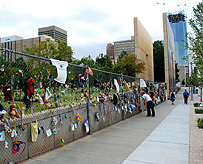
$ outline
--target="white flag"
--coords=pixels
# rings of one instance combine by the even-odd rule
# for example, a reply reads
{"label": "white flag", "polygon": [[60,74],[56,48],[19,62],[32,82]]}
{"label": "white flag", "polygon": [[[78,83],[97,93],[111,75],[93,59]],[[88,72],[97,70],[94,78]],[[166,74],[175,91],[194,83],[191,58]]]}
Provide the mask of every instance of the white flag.
{"label": "white flag", "polygon": [[56,59],[51,59],[52,65],[56,66],[57,68],[58,77],[54,79],[56,81],[60,83],[65,84],[65,82],[67,78],[67,70],[68,62],[64,61],[54,60]]}
{"label": "white flag", "polygon": [[119,93],[119,85],[116,78],[115,80],[114,78],[114,84],[116,87],[117,93]]}
{"label": "white flag", "polygon": [[145,81],[142,79],[140,79],[140,87],[147,87]]}

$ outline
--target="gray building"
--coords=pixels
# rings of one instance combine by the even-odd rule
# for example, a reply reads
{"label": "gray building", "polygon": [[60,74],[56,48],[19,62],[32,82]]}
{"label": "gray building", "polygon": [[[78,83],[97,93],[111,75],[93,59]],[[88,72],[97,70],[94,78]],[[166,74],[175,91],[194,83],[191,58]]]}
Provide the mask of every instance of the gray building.
{"label": "gray building", "polygon": [[134,36],[132,36],[130,40],[126,40],[113,42],[113,44],[109,43],[109,45],[108,43],[106,49],[107,57],[108,55],[111,59],[113,63],[116,62],[117,62],[118,58],[121,54],[124,51],[128,53],[136,54],[135,53],[135,43]]}
{"label": "gray building", "polygon": [[60,28],[54,25],[52,26],[51,26],[40,28],[38,29],[38,33],[39,37],[41,35],[46,35],[52,37],[56,42],[58,39],[63,40],[66,42],[67,42],[67,31]]}

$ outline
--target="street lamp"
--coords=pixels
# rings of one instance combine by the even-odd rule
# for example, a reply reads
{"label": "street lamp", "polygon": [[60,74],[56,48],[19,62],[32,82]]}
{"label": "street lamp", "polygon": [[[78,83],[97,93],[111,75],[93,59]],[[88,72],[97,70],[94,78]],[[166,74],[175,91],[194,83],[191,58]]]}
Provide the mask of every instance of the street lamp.
{"label": "street lamp", "polygon": [[179,4],[176,6],[181,6],[182,5],[186,6],[186,4]]}
{"label": "street lamp", "polygon": [[155,4],[160,4],[165,5],[165,3],[157,3]]}
{"label": "street lamp", "polygon": [[158,5],[164,5],[164,13],[165,11],[165,3],[155,3]]}

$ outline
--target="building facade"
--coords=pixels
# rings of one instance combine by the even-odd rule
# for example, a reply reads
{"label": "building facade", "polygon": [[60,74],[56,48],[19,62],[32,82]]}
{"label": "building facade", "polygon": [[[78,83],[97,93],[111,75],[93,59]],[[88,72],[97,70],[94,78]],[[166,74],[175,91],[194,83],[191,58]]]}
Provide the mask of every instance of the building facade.
{"label": "building facade", "polygon": [[118,58],[124,50],[126,53],[130,53],[134,54],[135,50],[134,35],[133,37],[132,35],[131,40],[117,41],[112,43],[114,43],[114,59],[116,62]]}
{"label": "building facade", "polygon": [[[133,37],[132,35],[130,40],[116,41],[112,43],[114,44],[109,43],[106,48],[107,56],[109,56],[111,59],[113,63],[117,61],[122,52],[124,51],[128,53],[135,54],[139,60],[144,61],[146,70],[145,69],[144,73],[137,74],[136,77],[142,78],[146,80],[149,80],[154,81],[154,72],[153,53],[153,43],[152,38],[148,32],[142,24],[137,17],[135,18],[134,19],[134,35]],[[113,51],[109,51],[111,47],[112,50],[112,48],[114,49]]]}
{"label": "building facade", "polygon": [[188,51],[185,47],[187,40],[186,33],[187,35],[187,25],[185,13],[184,15],[183,12],[179,12],[176,14],[167,13],[168,19],[173,32],[174,37],[175,55],[175,60],[179,67],[180,66],[184,65],[187,66],[189,65],[188,61],[182,59],[187,56],[188,56]]}
{"label": "building facade", "polygon": [[[41,41],[45,41],[47,38],[51,38],[50,37],[45,35],[41,35],[41,36],[33,38],[25,39],[21,38],[23,37],[18,37],[18,39],[17,40],[13,39],[6,40],[1,38],[1,47],[7,49],[20,52],[23,52],[24,46],[25,44],[27,47],[31,47],[35,44],[38,45]],[[15,53],[9,52],[10,51],[5,51],[4,54],[4,58],[7,60],[15,61],[15,60],[20,57],[18,56],[22,57],[22,56]],[[15,38],[15,36],[11,36],[10,38]],[[4,37],[7,38],[9,37]]]}
{"label": "building facade", "polygon": [[164,43],[164,55],[165,73],[165,82],[167,87],[167,91],[166,95],[168,99],[170,96],[170,91],[171,93],[173,89],[174,91],[175,85],[175,54],[174,41],[174,37],[173,32],[171,27],[166,13],[163,13],[163,25]]}
{"label": "building facade", "polygon": [[[184,11],[180,11],[178,12],[173,14],[171,13],[167,13],[167,18],[168,16],[169,23],[173,32],[174,38],[175,57],[175,62],[177,63],[178,67],[181,71],[179,71],[179,79],[181,84],[183,80],[184,81],[187,82],[187,78],[189,77],[189,60],[183,60],[185,59],[183,58],[188,56],[188,50],[184,48],[187,42],[187,35],[186,37],[187,31],[187,26],[186,15],[182,12]],[[185,69],[184,70],[184,71],[181,70]]]}
{"label": "building facade", "polygon": [[115,56],[114,55],[114,45],[112,43],[108,43],[110,44],[107,44],[106,49],[106,53],[109,58],[113,60]]}
{"label": "building facade", "polygon": [[60,28],[54,25],[54,26],[45,27],[41,28],[38,29],[38,36],[42,35],[46,35],[51,37],[56,41],[59,39],[64,41],[67,42],[67,31]]}
{"label": "building facade", "polygon": [[134,20],[134,29],[135,47],[135,54],[139,60],[143,61],[145,64],[145,66],[146,70],[142,73],[138,74],[137,77],[147,80],[155,81],[154,80],[154,67],[153,50],[153,41],[151,36],[147,30],[145,28],[137,17],[135,17]]}

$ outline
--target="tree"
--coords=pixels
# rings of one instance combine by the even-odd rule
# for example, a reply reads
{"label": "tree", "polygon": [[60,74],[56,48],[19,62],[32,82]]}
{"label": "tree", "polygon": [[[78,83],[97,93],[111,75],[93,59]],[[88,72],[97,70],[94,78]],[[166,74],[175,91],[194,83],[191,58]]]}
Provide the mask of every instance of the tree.
{"label": "tree", "polygon": [[197,74],[197,76],[202,86],[203,80],[203,2],[200,2],[195,9],[195,7],[193,7],[194,17],[189,20],[189,24],[193,30],[193,33],[188,33],[187,35],[188,39],[188,43],[186,43],[186,48],[189,49],[190,53],[190,55],[192,58],[196,68],[196,73],[194,72],[193,74]]}
{"label": "tree", "polygon": [[129,54],[125,51],[121,51],[123,52],[118,56],[118,58],[117,62],[121,61],[121,59],[125,56]]}
{"label": "tree", "polygon": [[68,47],[66,42],[62,40],[58,40],[58,44],[57,48],[58,46],[58,51],[56,57],[55,55],[55,59],[61,60],[62,61],[66,61],[70,63],[70,61],[71,63],[73,59],[72,55],[73,57],[73,52],[71,47],[69,45]]}
{"label": "tree", "polygon": [[156,41],[155,41],[153,45],[153,49],[154,61],[154,80],[158,82],[164,82],[165,80],[165,76],[164,61],[164,47],[162,41],[158,41],[160,40]]}
{"label": "tree", "polygon": [[84,66],[89,65],[87,66],[92,67],[94,64],[95,63],[93,59],[89,56],[88,57],[84,57],[81,59],[81,63],[80,66],[82,64]]}
{"label": "tree", "polygon": [[101,52],[97,58],[96,56],[96,60],[94,68],[96,68],[102,70],[111,72],[112,70],[113,65],[111,60],[107,55],[103,55]]}
{"label": "tree", "polygon": [[178,64],[176,62],[175,67],[175,81],[177,82],[181,81],[179,79],[179,73],[180,69],[178,69]]}
{"label": "tree", "polygon": [[124,56],[123,57],[122,59],[121,57],[121,61],[117,63],[114,67],[114,71],[118,73],[122,73],[126,75],[136,77],[134,76],[140,73],[144,73],[143,72],[145,69],[145,63],[142,61],[138,59],[137,59],[136,55],[132,54],[129,54]]}
{"label": "tree", "polygon": [[[44,41],[42,41],[38,44],[39,45],[35,44],[31,47],[26,47],[28,46],[24,45],[24,50],[23,52],[36,56],[45,58],[52,59],[50,58],[66,61],[71,62],[73,57],[73,52],[70,46],[67,46],[67,43],[64,41],[58,40],[58,42],[54,42],[48,38]],[[32,74],[31,72],[32,77],[39,77],[35,79],[38,83],[41,81],[43,85],[43,88],[46,88],[49,84],[48,82],[50,78],[50,76],[52,80],[54,76],[55,78],[57,73],[56,71],[56,67],[51,65],[45,60],[37,59],[33,60],[33,58],[28,58],[27,61],[29,68],[27,69],[32,70]],[[49,71],[50,73],[50,74],[48,73]]]}

